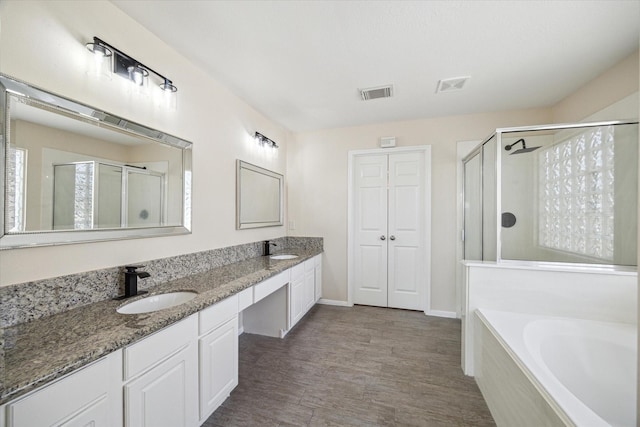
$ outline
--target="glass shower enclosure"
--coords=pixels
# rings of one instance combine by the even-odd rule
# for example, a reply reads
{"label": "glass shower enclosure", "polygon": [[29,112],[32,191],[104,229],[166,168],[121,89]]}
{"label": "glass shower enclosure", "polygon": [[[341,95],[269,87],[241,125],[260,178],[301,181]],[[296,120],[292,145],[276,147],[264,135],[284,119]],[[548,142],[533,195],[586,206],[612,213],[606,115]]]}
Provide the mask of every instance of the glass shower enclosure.
{"label": "glass shower enclosure", "polygon": [[164,225],[165,211],[165,174],[141,167],[126,165],[118,165],[95,161],[54,164],[53,230],[82,230],[133,227],[156,227]]}
{"label": "glass shower enclosure", "polygon": [[469,260],[494,261],[532,261],[560,263],[637,266],[638,121],[609,121],[604,122],[549,125],[497,129],[463,160],[464,186],[464,259]]}

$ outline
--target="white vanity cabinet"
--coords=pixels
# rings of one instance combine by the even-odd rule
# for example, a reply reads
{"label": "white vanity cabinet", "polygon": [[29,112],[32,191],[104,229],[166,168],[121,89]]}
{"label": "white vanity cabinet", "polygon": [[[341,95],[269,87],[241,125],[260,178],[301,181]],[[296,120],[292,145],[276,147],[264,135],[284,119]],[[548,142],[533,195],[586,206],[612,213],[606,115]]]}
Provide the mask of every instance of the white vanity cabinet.
{"label": "white vanity cabinet", "polygon": [[322,274],[320,254],[221,301],[205,309],[106,356],[70,374],[4,405],[0,405],[0,427],[62,426],[67,427],[195,427],[201,425],[221,405],[238,383],[238,313],[242,312],[245,332],[283,337],[320,298]]}
{"label": "white vanity cabinet", "polygon": [[199,389],[199,411],[200,423],[204,422],[224,401],[238,384],[238,322],[237,318],[240,299],[239,295],[234,295],[204,310],[199,313],[199,331],[200,337],[198,341],[200,378]]}
{"label": "white vanity cabinet", "polygon": [[306,261],[291,268],[290,294],[290,328],[292,328],[308,311],[319,299],[321,292],[321,267],[321,255],[318,255]]}
{"label": "white vanity cabinet", "polygon": [[124,415],[125,427],[185,427],[198,426],[198,354],[197,349],[198,315],[194,314],[183,320],[159,331],[124,349]]}
{"label": "white vanity cabinet", "polygon": [[[82,426],[109,427],[122,425],[122,393],[120,372],[122,364],[122,352],[119,350],[108,355],[52,383],[22,397],[6,405],[6,427],[61,426],[69,427]],[[0,420],[0,426],[4,425]]]}

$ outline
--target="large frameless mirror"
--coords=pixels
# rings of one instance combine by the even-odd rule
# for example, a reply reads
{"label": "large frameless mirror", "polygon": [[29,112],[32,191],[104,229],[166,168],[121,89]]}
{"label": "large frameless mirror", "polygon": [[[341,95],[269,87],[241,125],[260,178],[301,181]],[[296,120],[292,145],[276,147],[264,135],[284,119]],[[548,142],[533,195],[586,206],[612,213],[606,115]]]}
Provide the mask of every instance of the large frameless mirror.
{"label": "large frameless mirror", "polygon": [[283,175],[251,164],[237,159],[236,165],[237,201],[236,229],[242,229],[275,226],[283,226]]}
{"label": "large frameless mirror", "polygon": [[42,90],[0,74],[1,97],[2,161],[5,172],[2,181],[0,249],[170,235],[189,233],[191,228],[191,143],[184,140]]}

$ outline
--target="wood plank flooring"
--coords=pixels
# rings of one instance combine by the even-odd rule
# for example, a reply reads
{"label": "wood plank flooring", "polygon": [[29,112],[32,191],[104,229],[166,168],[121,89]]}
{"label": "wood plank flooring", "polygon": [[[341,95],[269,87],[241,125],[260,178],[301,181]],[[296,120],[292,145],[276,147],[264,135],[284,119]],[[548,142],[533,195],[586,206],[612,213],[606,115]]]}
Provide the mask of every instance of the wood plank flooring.
{"label": "wood plank flooring", "polygon": [[425,316],[420,312],[361,306],[351,308],[316,305],[283,340],[244,333],[240,337],[239,385],[225,402],[205,423],[206,427],[252,426],[495,426],[494,422],[473,379],[463,375],[460,365],[460,320]]}

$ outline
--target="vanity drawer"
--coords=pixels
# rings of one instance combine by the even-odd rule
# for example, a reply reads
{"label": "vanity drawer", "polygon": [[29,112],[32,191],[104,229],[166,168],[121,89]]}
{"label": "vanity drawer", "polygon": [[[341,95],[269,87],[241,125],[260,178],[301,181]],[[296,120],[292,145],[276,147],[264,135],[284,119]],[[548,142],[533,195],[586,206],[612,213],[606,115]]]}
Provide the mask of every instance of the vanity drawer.
{"label": "vanity drawer", "polygon": [[254,291],[253,286],[238,293],[238,312],[242,311],[254,303]]}
{"label": "vanity drawer", "polygon": [[164,360],[177,352],[197,338],[197,315],[195,314],[183,320],[159,331],[124,349],[124,379],[125,381],[141,373]]}
{"label": "vanity drawer", "polygon": [[238,299],[238,293],[216,303],[213,305],[203,310],[199,314],[199,335],[202,335],[226,322],[232,317],[237,315],[239,306]]}
{"label": "vanity drawer", "polygon": [[289,282],[289,269],[260,283],[254,286],[254,302],[258,303],[257,302],[274,292]]}

